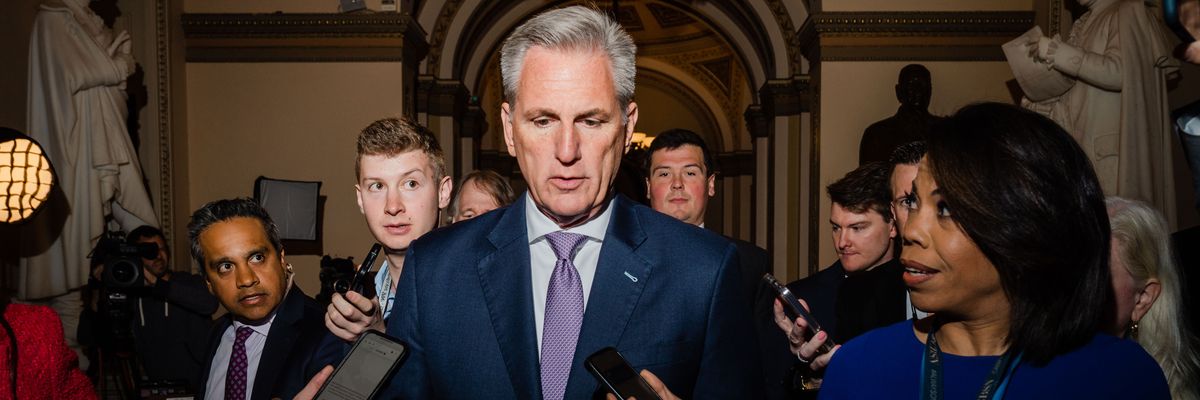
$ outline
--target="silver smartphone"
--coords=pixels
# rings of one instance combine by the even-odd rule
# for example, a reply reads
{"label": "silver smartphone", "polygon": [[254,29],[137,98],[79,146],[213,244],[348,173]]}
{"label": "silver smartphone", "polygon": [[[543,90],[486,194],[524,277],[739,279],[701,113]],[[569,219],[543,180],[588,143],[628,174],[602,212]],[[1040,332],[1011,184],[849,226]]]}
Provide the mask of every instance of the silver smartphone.
{"label": "silver smartphone", "polygon": [[[762,280],[775,291],[782,304],[785,314],[793,321],[797,318],[803,318],[807,326],[807,331],[803,334],[806,341],[811,339],[816,333],[821,331],[821,327],[814,317],[806,310],[795,295],[786,286],[782,284],[770,273],[765,273]],[[831,351],[834,344],[831,339],[827,339],[818,350],[819,354]]]}

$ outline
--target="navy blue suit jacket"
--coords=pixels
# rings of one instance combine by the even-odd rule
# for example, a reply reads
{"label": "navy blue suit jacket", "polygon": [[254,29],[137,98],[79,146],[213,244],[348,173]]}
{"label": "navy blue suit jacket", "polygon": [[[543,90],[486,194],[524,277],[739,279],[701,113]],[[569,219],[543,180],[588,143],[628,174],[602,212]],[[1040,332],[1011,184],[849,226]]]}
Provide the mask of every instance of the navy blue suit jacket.
{"label": "navy blue suit jacket", "polygon": [[[312,358],[317,346],[328,331],[324,324],[324,309],[294,284],[277,308],[258,367],[253,388],[250,388],[250,400],[281,398],[290,399],[296,395],[325,364],[314,362]],[[210,333],[208,353],[199,382],[199,399],[206,397],[208,376],[223,334],[232,323],[232,316],[228,313],[218,319]]]}
{"label": "navy blue suit jacket", "polygon": [[[673,392],[685,398],[761,398],[758,357],[752,349],[756,346],[740,279],[735,246],[721,236],[684,223],[617,195],[600,255],[565,395],[569,399],[588,399],[598,391],[598,383],[584,367],[584,358],[606,346],[616,347],[636,370],[648,369],[662,379]],[[400,368],[384,398],[450,398],[535,399],[542,398],[531,285],[530,254],[525,215],[525,199],[518,199],[513,205],[426,235],[410,245],[386,332],[409,344],[410,358]]]}

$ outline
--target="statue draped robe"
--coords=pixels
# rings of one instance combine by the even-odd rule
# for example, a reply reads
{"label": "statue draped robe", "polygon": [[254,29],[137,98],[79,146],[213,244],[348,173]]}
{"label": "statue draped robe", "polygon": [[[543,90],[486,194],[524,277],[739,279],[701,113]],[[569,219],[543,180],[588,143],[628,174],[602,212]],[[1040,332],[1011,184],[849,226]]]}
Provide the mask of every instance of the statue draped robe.
{"label": "statue draped robe", "polygon": [[1076,22],[1066,43],[1082,52],[1067,52],[1060,48],[1055,57],[1056,72],[1065,74],[1076,82],[1060,96],[1040,101],[1022,101],[1026,107],[1047,115],[1073,135],[1090,158],[1106,195],[1114,195],[1146,201],[1164,214],[1173,227],[1176,213],[1172,155],[1174,143],[1170,126],[1166,76],[1173,65],[1165,24],[1160,20],[1161,11],[1139,0],[1121,0],[1100,9],[1088,11]]}
{"label": "statue draped robe", "polygon": [[27,122],[29,134],[44,147],[57,175],[56,181],[67,200],[67,214],[61,230],[45,226],[28,226],[21,238],[23,248],[47,248],[45,252],[20,259],[19,297],[33,299],[57,296],[86,284],[89,273],[88,253],[106,228],[106,217],[111,216],[127,231],[141,224],[157,225],[156,215],[145,187],[137,156],[126,127],[127,110],[124,83],[129,73],[108,50],[113,40],[112,34],[90,10],[57,0],[50,0],[42,4],[35,20],[30,49]]}

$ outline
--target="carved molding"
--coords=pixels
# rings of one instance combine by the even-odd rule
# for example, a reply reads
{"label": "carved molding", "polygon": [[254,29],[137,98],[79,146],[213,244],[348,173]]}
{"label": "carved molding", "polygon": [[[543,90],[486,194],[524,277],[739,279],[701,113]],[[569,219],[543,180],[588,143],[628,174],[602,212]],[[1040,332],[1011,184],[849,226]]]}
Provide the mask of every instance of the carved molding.
{"label": "carved molding", "polygon": [[796,39],[812,60],[819,56],[821,61],[892,61],[925,60],[965,61],[1004,60],[1000,45],[1023,33],[1034,25],[1035,13],[1031,11],[1010,12],[987,11],[983,12],[826,12],[812,15],[801,28]]}
{"label": "carved molding", "polygon": [[424,38],[425,34],[410,15],[391,13],[363,14],[280,14],[183,14],[182,25],[186,40],[186,61],[191,62],[287,62],[306,61],[329,62],[364,61],[417,61],[424,57],[429,47]]}
{"label": "carved molding", "polygon": [[[719,116],[713,114],[722,110],[711,110],[694,90],[666,74],[651,70],[638,69],[638,78],[640,84],[657,87],[668,93],[676,93],[675,98],[686,106],[701,115],[701,125],[714,141],[709,141],[714,149],[720,150],[736,148],[736,143],[726,143],[720,130],[720,126],[717,120]],[[653,135],[659,132],[646,132]]]}
{"label": "carved molding", "polygon": [[1050,32],[1049,35],[1052,35],[1056,33],[1062,32],[1061,21],[1061,16],[1064,9],[1063,0],[1051,0],[1049,6],[1050,15],[1046,32]]}
{"label": "carved molding", "polygon": [[716,156],[717,170],[720,177],[754,176],[755,171],[755,160],[753,151],[735,151],[737,152],[718,153]]}
{"label": "carved molding", "polygon": [[744,113],[744,117],[749,134],[753,138],[762,138],[769,137],[769,120],[763,110],[761,105],[754,104],[747,107]]}
{"label": "carved molding", "polygon": [[487,115],[478,104],[469,104],[466,107],[461,123],[460,136],[473,138],[480,141],[488,129]]}
{"label": "carved molding", "polygon": [[790,71],[792,75],[797,75],[801,73],[802,43],[798,36],[793,36],[792,32],[797,32],[788,13],[787,6],[783,0],[768,0],[767,5],[780,29],[785,36],[789,38],[787,49],[792,70]]}
{"label": "carved molding", "polygon": [[797,76],[791,79],[768,80],[759,91],[759,96],[763,114],[767,117],[774,117],[800,114],[809,110],[809,96],[804,95],[809,91],[809,76]]}
{"label": "carved molding", "polygon": [[458,119],[462,117],[466,110],[470,96],[470,92],[460,81],[452,80],[438,80],[431,76],[426,75],[419,77],[417,87],[416,110],[419,113],[426,113],[439,116],[450,116]]}
{"label": "carved molding", "polygon": [[434,25],[430,41],[430,52],[426,72],[433,74],[437,74],[440,68],[441,56],[444,49],[444,43],[448,28],[454,17],[457,13],[462,4],[462,0],[446,0],[440,11],[437,19]]}
{"label": "carved molding", "polygon": [[[170,15],[170,0],[155,1],[155,36],[156,52],[155,67],[157,71],[157,102],[156,107],[158,128],[159,160],[159,226],[167,243],[171,243],[174,235],[173,223],[174,221],[173,206],[174,191],[173,186],[172,149],[173,143],[170,95],[171,77],[170,72],[171,66],[169,13]],[[175,263],[179,265],[190,265],[190,263]]]}
{"label": "carved molding", "polygon": [[[656,57],[686,72],[691,77],[700,82],[718,101],[724,118],[728,121],[733,132],[740,132],[744,129],[738,115],[739,105],[744,104],[745,87],[738,83],[748,79],[739,59],[725,47],[711,47],[695,51],[678,53]],[[706,61],[722,59],[729,58],[736,60],[731,64],[732,72],[732,77],[729,85],[718,81],[710,72],[699,67],[696,63]],[[736,148],[736,142],[728,143],[726,148]]]}

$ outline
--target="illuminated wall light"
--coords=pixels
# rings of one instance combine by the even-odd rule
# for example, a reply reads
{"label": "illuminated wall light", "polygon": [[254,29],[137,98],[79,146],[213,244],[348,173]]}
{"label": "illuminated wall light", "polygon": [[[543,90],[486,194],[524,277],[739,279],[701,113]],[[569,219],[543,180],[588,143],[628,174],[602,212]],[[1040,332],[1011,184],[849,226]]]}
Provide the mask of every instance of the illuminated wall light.
{"label": "illuminated wall light", "polygon": [[54,176],[51,164],[37,142],[15,130],[0,127],[0,223],[18,223],[31,217],[46,202],[54,183]]}
{"label": "illuminated wall light", "polygon": [[634,132],[632,138],[633,148],[638,148],[645,149],[649,147],[655,138],[646,134],[642,132]]}

